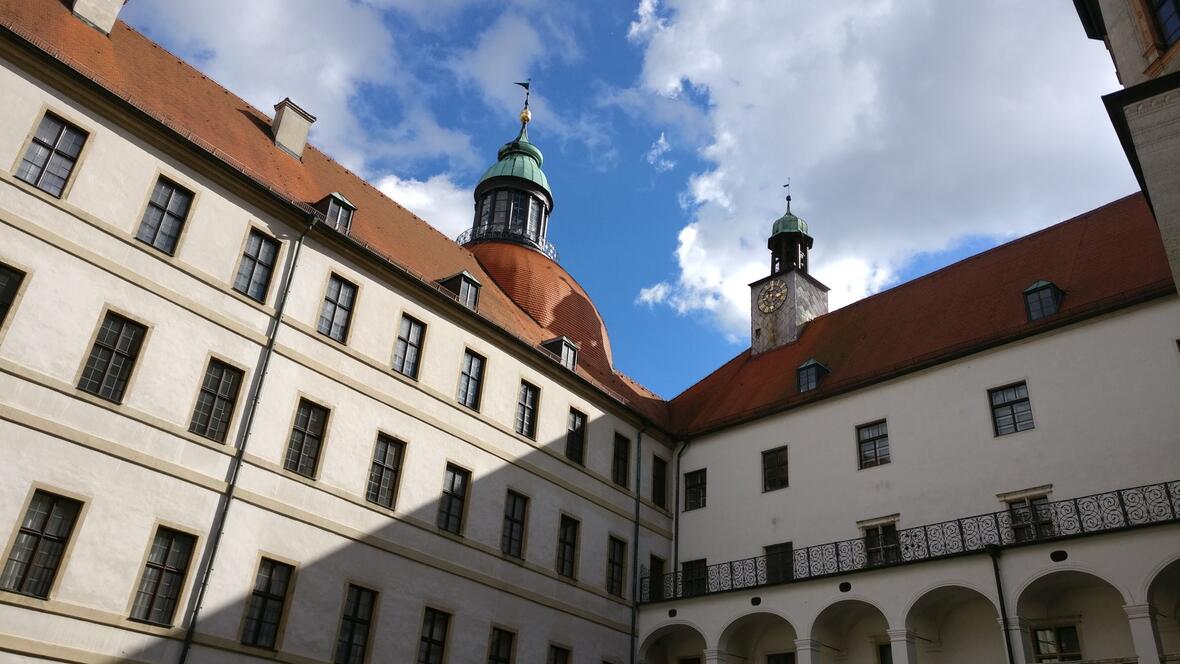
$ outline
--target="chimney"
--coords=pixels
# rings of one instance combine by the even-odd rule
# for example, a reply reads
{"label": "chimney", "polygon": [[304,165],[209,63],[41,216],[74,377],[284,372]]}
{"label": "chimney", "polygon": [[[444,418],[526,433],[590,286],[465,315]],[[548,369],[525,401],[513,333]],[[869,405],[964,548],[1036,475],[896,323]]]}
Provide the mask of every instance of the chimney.
{"label": "chimney", "polygon": [[73,0],[72,7],[73,14],[105,34],[109,35],[117,20],[120,11],[127,0]]}
{"label": "chimney", "polygon": [[275,114],[272,123],[272,133],[276,145],[296,158],[301,159],[303,151],[306,146],[310,127],[316,118],[302,109],[288,98],[284,99],[274,106]]}

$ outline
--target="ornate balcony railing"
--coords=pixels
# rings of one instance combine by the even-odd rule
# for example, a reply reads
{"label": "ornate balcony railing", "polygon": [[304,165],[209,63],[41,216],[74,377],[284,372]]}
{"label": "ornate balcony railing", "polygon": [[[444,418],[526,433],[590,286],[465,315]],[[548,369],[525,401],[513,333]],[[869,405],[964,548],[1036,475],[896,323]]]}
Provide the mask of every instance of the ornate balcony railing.
{"label": "ornate balcony railing", "polygon": [[503,226],[488,226],[486,227],[477,227],[466,230],[455,239],[456,243],[463,245],[473,242],[492,240],[504,240],[521,244],[534,248],[555,262],[559,262],[558,252],[555,246],[543,237],[535,240],[522,231],[513,230]]}
{"label": "ornate balcony railing", "polygon": [[897,536],[871,542],[860,538],[804,547],[782,555],[761,556],[709,565],[699,570],[678,571],[654,577],[647,575],[640,578],[640,603],[649,603],[785,583],[985,551],[992,547],[1008,547],[1164,523],[1180,520],[1180,484],[1180,480],[1123,489],[957,519],[895,531]]}

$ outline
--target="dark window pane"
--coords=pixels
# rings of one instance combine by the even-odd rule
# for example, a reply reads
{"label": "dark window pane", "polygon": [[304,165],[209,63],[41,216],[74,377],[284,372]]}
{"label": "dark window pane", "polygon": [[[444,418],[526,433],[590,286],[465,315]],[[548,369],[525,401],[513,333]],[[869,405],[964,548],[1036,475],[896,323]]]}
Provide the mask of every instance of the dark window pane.
{"label": "dark window pane", "polygon": [[47,598],[82,505],[80,502],[41,490],[36,490],[22,521],[0,579],[0,589],[42,598]]}
{"label": "dark window pane", "polygon": [[989,396],[992,406],[994,429],[997,436],[1010,434],[1035,428],[1031,411],[1029,396],[1026,384],[1022,382],[1010,386],[989,390]]}
{"label": "dark window pane", "polygon": [[407,315],[403,315],[401,321],[397,338],[393,366],[394,370],[411,378],[417,378],[425,327],[423,323]]}
{"label": "dark window pane", "polygon": [[366,500],[391,509],[395,506],[396,494],[405,444],[384,434],[379,434],[375,446],[366,494]]}
{"label": "dark window pane", "polygon": [[86,133],[51,114],[46,113],[38,127],[16,172],[16,177],[56,197],[60,197],[70,176],[87,137]]}
{"label": "dark window pane", "polygon": [[572,408],[569,414],[567,426],[566,447],[565,454],[568,459],[580,465],[584,463],[584,452],[586,432],[586,415]]}
{"label": "dark window pane", "polygon": [[612,460],[612,481],[616,484],[624,487],[628,487],[630,440],[616,432],[614,438]]}
{"label": "dark window pane", "polygon": [[160,526],[156,533],[136,595],[131,612],[131,619],[162,625],[172,625],[177,601],[182,590],[195,541],[194,536]]}
{"label": "dark window pane", "polygon": [[685,473],[685,499],[684,510],[687,511],[705,507],[706,503],[706,469],[699,470]]}
{"label": "dark window pane", "polygon": [[690,597],[697,595],[704,594],[707,588],[707,564],[705,559],[699,559],[682,562],[682,572],[683,594]]}
{"label": "dark window pane", "polygon": [[864,468],[890,463],[889,441],[886,421],[882,420],[874,423],[857,426],[859,468]]}
{"label": "dark window pane", "polygon": [[536,433],[537,407],[540,389],[522,380],[518,395],[518,402],[514,424],[516,432],[533,439]]}
{"label": "dark window pane", "polygon": [[108,312],[100,328],[78,386],[78,388],[117,403],[121,402],[147,328],[117,314]]}
{"label": "dark window pane", "polygon": [[1166,49],[1180,40],[1180,0],[1152,0],[1152,7],[1161,41]]}
{"label": "dark window pane", "polygon": [[170,255],[174,253],[178,239],[184,224],[193,197],[192,193],[161,177],[157,182],[146,209],[136,236],[139,240],[156,248]]}
{"label": "dark window pane", "polygon": [[259,302],[265,302],[278,252],[278,242],[256,230],[251,229],[234,284],[234,289]]}
{"label": "dark window pane", "polygon": [[547,664],[569,664],[571,656],[571,651],[562,647],[552,645],[549,647]]}
{"label": "dark window pane", "polygon": [[502,533],[501,550],[507,555],[517,558],[522,558],[528,499],[524,496],[513,491],[508,490],[506,500]]}
{"label": "dark window pane", "polygon": [[240,385],[243,377],[243,372],[216,359],[211,359],[205,373],[190,424],[189,431],[220,443],[225,441],[228,430],[229,423],[233,416]]}
{"label": "dark window pane", "polygon": [[485,358],[467,350],[464,355],[459,382],[457,398],[459,403],[474,410],[479,409]]}
{"label": "dark window pane", "polygon": [[488,664],[512,664],[513,644],[515,635],[510,632],[493,627],[491,635],[489,646]]}
{"label": "dark window pane", "polygon": [[6,321],[9,312],[15,300],[17,292],[25,276],[24,273],[6,265],[0,263],[0,326]]}
{"label": "dark window pane", "polygon": [[559,575],[569,578],[575,578],[575,566],[577,554],[579,523],[576,519],[563,515],[560,521],[556,565],[556,570]]}
{"label": "dark window pane", "polygon": [[652,456],[652,502],[659,507],[663,508],[667,508],[667,462],[663,459],[657,456]]}
{"label": "dark window pane", "polygon": [[317,331],[322,334],[342,343],[346,340],[357,289],[355,285],[334,274],[330,278],[317,325]]}
{"label": "dark window pane", "polygon": [[900,547],[896,527],[893,523],[864,529],[867,561],[868,566],[882,565],[900,561]]}
{"label": "dark window pane", "polygon": [[777,544],[765,547],[766,557],[767,583],[780,583],[793,578],[793,543],[788,543]]}
{"label": "dark window pane", "polygon": [[470,476],[470,472],[449,463],[446,468],[443,492],[440,500],[437,524],[439,528],[454,534],[461,534],[462,522]]}
{"label": "dark window pane", "polygon": [[373,613],[377,595],[375,591],[349,584],[334,657],[335,664],[364,664]]}
{"label": "dark window pane", "polygon": [[442,664],[450,615],[427,607],[424,616],[416,664]]}
{"label": "dark window pane", "polygon": [[767,451],[762,453],[763,479],[763,491],[770,491],[788,487],[788,460],[787,449],[786,446]]}
{"label": "dark window pane", "polygon": [[241,640],[243,644],[270,649],[274,649],[277,639],[290,579],[294,570],[292,566],[263,557],[260,564],[252,593],[248,601]]}
{"label": "dark window pane", "polygon": [[286,469],[310,478],[314,477],[328,417],[328,409],[301,398],[290,437],[284,464]]}
{"label": "dark window pane", "polygon": [[606,588],[609,593],[622,597],[623,595],[626,564],[626,543],[619,539],[610,536],[608,543],[608,550]]}

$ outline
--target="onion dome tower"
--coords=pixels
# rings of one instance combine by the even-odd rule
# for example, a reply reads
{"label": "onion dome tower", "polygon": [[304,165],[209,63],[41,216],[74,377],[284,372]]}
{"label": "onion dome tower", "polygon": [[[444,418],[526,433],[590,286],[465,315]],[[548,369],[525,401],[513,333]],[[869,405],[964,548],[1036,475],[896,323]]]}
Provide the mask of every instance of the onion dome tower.
{"label": "onion dome tower", "polygon": [[792,269],[799,270],[806,274],[808,270],[808,250],[813,246],[814,240],[808,233],[808,227],[805,221],[791,212],[791,198],[788,193],[786,212],[773,222],[771,234],[768,240],[768,248],[771,252],[771,274],[774,275]]}
{"label": "onion dome tower", "polygon": [[540,345],[554,352],[567,341],[576,349],[577,365],[593,372],[611,372],[611,349],[608,335],[600,314],[584,289],[557,262],[557,251],[547,239],[548,223],[554,202],[549,183],[542,169],[543,157],[540,149],[529,141],[528,126],[532,118],[527,95],[520,116],[520,128],[517,136],[499,149],[496,162],[481,177],[474,191],[475,211],[472,227],[458,237],[457,242],[470,250],[484,269],[507,295],[551,337],[540,341]]}

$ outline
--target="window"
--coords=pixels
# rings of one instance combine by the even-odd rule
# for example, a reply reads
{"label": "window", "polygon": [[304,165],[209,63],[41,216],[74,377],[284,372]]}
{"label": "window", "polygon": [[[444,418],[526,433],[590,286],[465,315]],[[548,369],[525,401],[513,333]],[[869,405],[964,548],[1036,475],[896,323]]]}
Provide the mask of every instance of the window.
{"label": "window", "polygon": [[795,655],[792,651],[787,653],[781,653],[767,654],[766,660],[766,664],[795,664]]}
{"label": "window", "polygon": [[364,664],[373,612],[376,601],[377,592],[350,584],[347,592],[334,659],[335,664]]}
{"label": "window", "polygon": [[407,315],[403,314],[396,343],[393,368],[396,372],[417,380],[425,327],[423,323]]}
{"label": "window", "polygon": [[649,569],[650,567],[648,582],[649,597],[653,601],[659,600],[666,596],[665,587],[665,560],[652,554],[649,559]]}
{"label": "window", "polygon": [[652,456],[652,493],[651,497],[653,504],[661,508],[667,508],[667,463],[663,458],[656,456]]}
{"label": "window", "polygon": [[324,435],[329,411],[325,408],[302,398],[299,403],[284,462],[284,468],[309,478],[314,478]]}
{"label": "window", "polygon": [[542,347],[555,355],[563,366],[572,371],[576,368],[578,352],[578,348],[569,338],[562,336],[541,343]]}
{"label": "window", "polygon": [[318,322],[317,328],[318,332],[342,343],[346,341],[357,289],[355,285],[332,273],[330,278]]}
{"label": "window", "polygon": [[565,454],[568,459],[580,465],[584,464],[584,453],[586,433],[586,417],[583,413],[571,408],[568,417]]}
{"label": "window", "polygon": [[891,643],[885,642],[887,643],[881,643],[876,645],[877,655],[877,664],[893,664],[892,648]]}
{"label": "window", "polygon": [[253,228],[249,234],[246,245],[233,286],[235,290],[259,302],[265,302],[277,257],[279,244],[276,240]]}
{"label": "window", "polygon": [[1052,662],[1083,661],[1076,625],[1063,625],[1054,627],[1037,628],[1033,629],[1035,657],[1035,662]]}
{"label": "window", "polygon": [[520,559],[523,557],[523,546],[526,522],[528,498],[509,489],[506,499],[501,542],[501,549],[504,554]]}
{"label": "window", "polygon": [[1155,20],[1161,42],[1165,49],[1180,41],[1180,0],[1150,0],[1151,9]]}
{"label": "window", "polygon": [[807,392],[818,388],[824,377],[828,372],[827,367],[813,359],[809,359],[797,368],[797,388],[799,393]]}
{"label": "window", "polygon": [[270,649],[274,649],[276,644],[290,582],[294,571],[292,566],[266,558],[262,558],[252,593],[248,603],[241,641],[246,645]]}
{"label": "window", "polygon": [[704,594],[707,588],[707,564],[706,559],[695,559],[697,560],[684,561],[682,565],[683,595],[689,597]]}
{"label": "window", "polygon": [[785,445],[774,449],[762,452],[763,491],[766,492],[788,487],[788,449]]}
{"label": "window", "polygon": [[996,437],[1022,431],[1034,429],[1034,425],[1027,385],[1025,381],[1007,386],[989,390],[989,397],[992,409],[994,430]]}
{"label": "window", "polygon": [[613,448],[611,473],[612,481],[616,484],[624,487],[628,486],[630,440],[620,434],[616,433],[614,437]]}
{"label": "window", "polygon": [[1023,291],[1025,301],[1027,318],[1030,322],[1042,319],[1057,313],[1064,294],[1056,285],[1051,282],[1042,280],[1034,283]]}
{"label": "window", "polygon": [[0,579],[0,589],[47,599],[82,505],[78,501],[37,489],[34,494],[22,521]]}
{"label": "window", "polygon": [[515,634],[511,632],[497,628],[492,628],[489,646],[488,664],[512,664],[513,658],[513,646]]}
{"label": "window", "polygon": [[886,420],[876,422],[857,426],[858,453],[859,465],[861,469],[890,463],[890,449]]}
{"label": "window", "polygon": [[366,491],[366,500],[390,509],[394,508],[405,445],[406,444],[385,434],[378,434],[374,451],[370,473]]}
{"label": "window", "polygon": [[481,392],[485,360],[482,356],[467,350],[464,355],[458,389],[457,399],[459,403],[473,410],[478,411],[480,406]]}
{"label": "window", "polygon": [[1018,542],[1024,542],[1053,537],[1055,532],[1052,511],[1046,495],[1032,497],[1028,497],[1008,502],[1008,507],[1014,539]]}
{"label": "window", "polygon": [[793,578],[793,543],[788,542],[765,546],[767,582],[771,584],[784,582]]}
{"label": "window", "polygon": [[188,431],[220,443],[225,441],[228,430],[229,423],[233,416],[239,389],[244,375],[242,371],[216,359],[211,359],[206,369]]}
{"label": "window", "polygon": [[684,474],[685,494],[684,511],[688,511],[705,507],[706,503],[706,469],[699,469],[699,470],[688,472]]}
{"label": "window", "polygon": [[16,177],[56,197],[61,196],[74,168],[87,136],[85,132],[50,113],[46,113],[40,123],[16,172]]}
{"label": "window", "polygon": [[355,208],[342,197],[337,194],[333,194],[328,197],[326,217],[326,223],[330,226],[342,233],[349,233],[352,219]]}
{"label": "window", "polygon": [[424,616],[416,664],[442,664],[444,657],[444,651],[449,623],[450,615],[438,610],[426,608]]}
{"label": "window", "polygon": [[3,264],[0,264],[0,325],[3,325],[12,306],[16,299],[16,295],[25,276],[26,275],[22,272]]}
{"label": "window", "polygon": [[136,235],[137,239],[169,255],[173,254],[193,198],[193,194],[161,176],[156,184]]}
{"label": "window", "polygon": [[556,570],[559,575],[573,579],[576,574],[577,543],[578,539],[579,524],[577,520],[562,514],[559,526],[559,534],[556,558]]}
{"label": "window", "polygon": [[196,538],[191,535],[160,526],[156,532],[138,588],[131,612],[131,619],[160,625],[172,625],[176,604],[182,590]]}
{"label": "window", "polygon": [[571,650],[555,645],[549,645],[547,664],[569,664],[571,655]]}
{"label": "window", "polygon": [[480,284],[471,274],[465,271],[439,281],[439,284],[449,291],[459,303],[471,310],[477,310]]}
{"label": "window", "polygon": [[146,334],[146,327],[117,314],[108,312],[101,326],[86,364],[78,388],[117,403],[121,402],[144,338]]}
{"label": "window", "polygon": [[623,540],[609,536],[606,578],[606,588],[608,592],[619,597],[623,597],[626,563],[626,550],[627,544]]}
{"label": "window", "polygon": [[532,438],[536,436],[537,405],[539,394],[539,388],[523,380],[520,386],[515,420],[515,429],[517,433]]}
{"label": "window", "polygon": [[864,528],[867,563],[870,566],[882,565],[900,561],[900,550],[896,524],[891,523]]}
{"label": "window", "polygon": [[440,502],[437,524],[439,528],[457,535],[461,533],[465,501],[471,472],[449,463],[446,468],[443,491]]}

